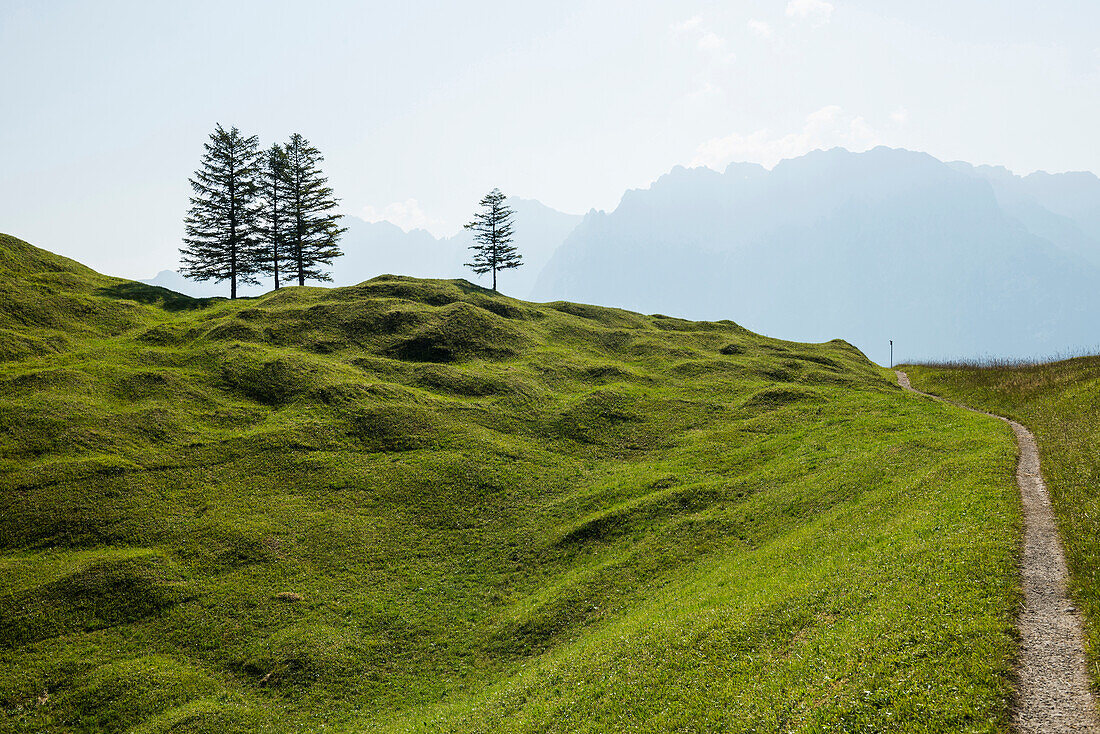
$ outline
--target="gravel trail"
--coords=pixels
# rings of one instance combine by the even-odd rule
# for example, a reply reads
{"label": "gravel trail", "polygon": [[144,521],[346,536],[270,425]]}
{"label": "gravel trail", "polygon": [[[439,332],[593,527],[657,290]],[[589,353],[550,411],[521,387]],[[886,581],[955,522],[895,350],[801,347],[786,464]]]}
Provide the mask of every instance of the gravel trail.
{"label": "gravel trail", "polygon": [[[1067,567],[1056,523],[1040,471],[1040,461],[1034,435],[1022,425],[999,416],[992,416],[1008,422],[1014,431],[1019,449],[1019,458],[1016,476],[1022,499],[1025,525],[1021,569],[1024,601],[1018,622],[1020,642],[1013,723],[1016,731],[1023,733],[1100,732],[1095,703],[1090,692],[1083,643],[1083,629],[1080,615],[1067,596]],[[942,400],[913,389],[905,372],[896,370],[899,385],[909,391]]]}

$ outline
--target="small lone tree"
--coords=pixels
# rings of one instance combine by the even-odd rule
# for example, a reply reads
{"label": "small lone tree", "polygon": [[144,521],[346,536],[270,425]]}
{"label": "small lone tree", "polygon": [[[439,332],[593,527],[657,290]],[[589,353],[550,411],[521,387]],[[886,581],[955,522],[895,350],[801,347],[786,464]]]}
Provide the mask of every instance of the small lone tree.
{"label": "small lone tree", "polygon": [[285,147],[279,144],[274,144],[262,154],[263,165],[259,181],[259,207],[258,230],[262,244],[262,255],[258,264],[262,272],[273,275],[275,291],[280,288],[280,266],[287,257],[285,244],[288,234],[289,223],[287,211],[288,181],[288,159]]}
{"label": "small lone tree", "polygon": [[302,135],[294,133],[285,147],[287,162],[287,206],[288,228],[286,241],[287,260],[296,273],[299,285],[304,285],[306,280],[332,281],[330,273],[322,269],[322,265],[331,265],[333,259],[343,254],[337,244],[340,237],[346,230],[338,225],[341,215],[334,212],[338,202],[318,166],[324,157]]}
{"label": "small lone tree", "polygon": [[226,131],[219,123],[204,148],[201,166],[189,181],[195,194],[190,198],[191,207],[185,219],[185,246],[181,248],[181,271],[186,277],[196,280],[230,280],[230,297],[236,299],[238,283],[256,283],[257,259],[256,199],[260,160],[257,136],[243,137],[235,126]]}
{"label": "small lone tree", "polygon": [[513,232],[513,210],[504,203],[507,197],[495,188],[480,200],[481,212],[475,214],[473,221],[464,226],[473,233],[474,244],[468,248],[474,252],[471,262],[464,264],[479,275],[491,271],[493,280],[492,289],[497,291],[497,271],[519,267],[523,264],[522,257],[511,243]]}

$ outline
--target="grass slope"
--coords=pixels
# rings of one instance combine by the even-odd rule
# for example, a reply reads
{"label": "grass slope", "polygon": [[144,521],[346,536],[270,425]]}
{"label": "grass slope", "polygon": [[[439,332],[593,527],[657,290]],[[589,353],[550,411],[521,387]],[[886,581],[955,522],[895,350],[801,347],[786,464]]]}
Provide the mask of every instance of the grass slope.
{"label": "grass slope", "polygon": [[202,301],[104,276],[9,237],[0,237],[0,630],[0,731],[164,732],[707,731],[999,731],[1007,725],[1019,526],[1011,439],[997,422],[902,394],[887,374],[846,343],[794,344],[753,335],[731,322],[703,323],[574,304],[523,303],[462,282],[384,276],[348,289],[290,288],[256,299]]}
{"label": "grass slope", "polygon": [[1100,684],[1100,456],[1095,448],[1100,444],[1100,357],[1083,357],[1041,365],[985,367],[959,366],[951,368],[909,367],[909,374],[922,389],[1018,420],[1034,432],[1039,447],[1043,471],[1064,544],[1071,578],[1071,593],[1085,616],[1090,672],[1094,685]]}

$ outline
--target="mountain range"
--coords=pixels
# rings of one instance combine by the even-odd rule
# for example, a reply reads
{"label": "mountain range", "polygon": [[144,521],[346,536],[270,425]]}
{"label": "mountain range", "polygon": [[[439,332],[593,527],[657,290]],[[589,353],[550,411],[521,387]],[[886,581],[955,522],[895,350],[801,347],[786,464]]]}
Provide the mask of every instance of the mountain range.
{"label": "mountain range", "polygon": [[[860,154],[837,148],[783,161],[770,170],[755,164],[733,163],[724,171],[677,167],[645,189],[627,191],[616,209],[578,216],[561,213],[533,200],[515,199],[517,242],[526,259],[525,267],[503,274],[502,290],[519,298],[577,301],[696,319],[732,319],[755,331],[804,342],[844,338],[882,364],[890,360],[889,341],[894,340],[897,358],[925,359],[991,356],[1018,358],[1090,348],[1100,342],[1094,322],[1100,306],[1100,179],[1090,173],[1016,175],[1003,168],[942,161],[923,153],[880,147]],[[343,256],[333,268],[335,285],[350,285],[384,273],[447,278],[464,276],[468,233],[438,239],[424,230],[404,231],[392,224],[348,217]],[[147,282],[198,296],[220,294],[225,288],[193,284],[167,270]]]}
{"label": "mountain range", "polygon": [[1091,347],[1100,341],[1094,324],[1100,305],[1095,285],[1100,281],[1100,180],[1091,174],[1015,176],[1003,169],[942,162],[927,154],[878,147],[861,154],[835,148],[784,161],[771,170],[752,164],[731,164],[723,174],[706,168],[675,169],[644,190],[628,191],[614,212],[589,214],[568,237],[542,272],[531,298],[576,300],[697,318],[731,318],[755,331],[801,341],[848,340],[881,364],[889,361],[891,339],[900,358],[927,359],[992,355],[1013,358]]}

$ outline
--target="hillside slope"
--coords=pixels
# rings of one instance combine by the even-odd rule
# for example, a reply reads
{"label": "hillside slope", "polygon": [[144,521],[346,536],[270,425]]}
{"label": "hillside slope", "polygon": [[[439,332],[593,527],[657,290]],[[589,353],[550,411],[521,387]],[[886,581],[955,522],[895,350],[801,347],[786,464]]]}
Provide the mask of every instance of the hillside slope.
{"label": "hillside slope", "polygon": [[0,731],[175,732],[316,731],[699,731],[800,730],[999,731],[1008,719],[1018,520],[1011,439],[997,423],[902,394],[887,375],[847,343],[800,344],[759,337],[730,322],[703,323],[568,303],[526,304],[465,283],[384,277],[343,289],[290,288],[255,299],[198,301],[154,287],[108,278],[4,235],[0,238],[0,561]]}

